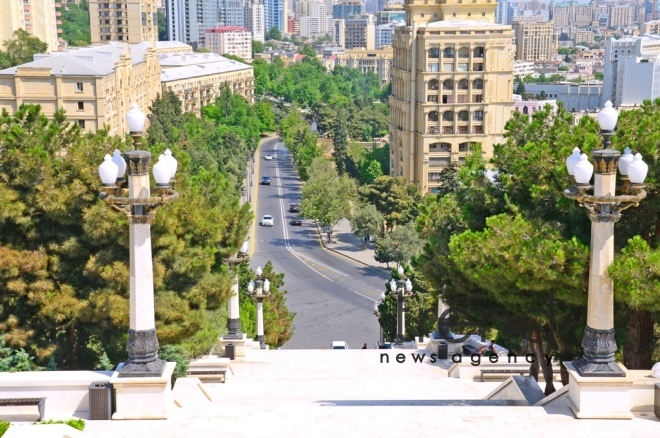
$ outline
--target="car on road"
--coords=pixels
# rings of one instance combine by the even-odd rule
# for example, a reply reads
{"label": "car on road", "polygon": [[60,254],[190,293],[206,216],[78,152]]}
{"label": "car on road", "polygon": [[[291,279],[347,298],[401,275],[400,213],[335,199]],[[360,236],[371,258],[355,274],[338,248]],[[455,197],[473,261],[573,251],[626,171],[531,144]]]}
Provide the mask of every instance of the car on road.
{"label": "car on road", "polygon": [[348,349],[348,346],[346,342],[344,341],[333,341],[331,345],[331,349]]}
{"label": "car on road", "polygon": [[271,180],[269,176],[263,176],[261,180],[260,184],[265,185],[269,185],[271,184]]}
{"label": "car on road", "polygon": [[260,223],[260,225],[265,226],[274,226],[274,220],[272,216],[270,215],[264,215],[261,220]]}
{"label": "car on road", "polygon": [[291,220],[290,223],[292,226],[302,226],[302,220],[298,218],[295,218]]}
{"label": "car on road", "polygon": [[264,158],[264,159],[269,161],[272,160],[273,160],[273,156],[270,154],[266,154]]}
{"label": "car on road", "polygon": [[289,212],[294,213],[299,213],[300,211],[299,204],[293,203],[294,204],[290,204],[289,211]]}

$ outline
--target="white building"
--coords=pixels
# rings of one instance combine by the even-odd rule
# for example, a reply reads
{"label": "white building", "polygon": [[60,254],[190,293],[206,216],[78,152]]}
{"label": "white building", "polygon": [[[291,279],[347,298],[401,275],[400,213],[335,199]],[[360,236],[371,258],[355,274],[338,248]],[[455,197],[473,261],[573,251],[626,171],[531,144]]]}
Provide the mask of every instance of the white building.
{"label": "white building", "polygon": [[534,70],[535,63],[531,61],[525,61],[516,60],[514,63],[514,69],[513,71],[514,77],[518,76],[523,79],[526,75],[530,75],[535,76],[535,68]]}
{"label": "white building", "polygon": [[639,105],[645,100],[653,100],[660,97],[660,35],[644,35],[637,37],[629,37],[616,40],[612,39],[606,40],[604,69],[603,102],[610,99],[614,106],[630,106]]}
{"label": "white building", "polygon": [[544,92],[547,99],[555,100],[558,102],[562,102],[567,110],[572,112],[590,110],[601,107],[601,100],[603,97],[603,85],[586,83],[581,84],[573,83],[525,83],[525,90],[526,94],[539,95]]}
{"label": "white building", "polygon": [[182,42],[190,45],[195,49],[204,45],[205,31],[208,28],[213,28],[217,26],[219,15],[217,0],[166,0],[166,13],[168,24],[168,40]]}
{"label": "white building", "polygon": [[245,26],[252,32],[252,39],[256,41],[263,42],[265,41],[265,11],[263,3],[258,0],[248,0],[246,7],[246,12],[245,16],[246,22]]}
{"label": "white building", "polygon": [[245,27],[245,9],[244,0],[219,0],[218,5],[218,26],[230,26]]}
{"label": "white building", "polygon": [[345,19],[333,19],[331,22],[331,27],[332,41],[335,46],[345,47]]}
{"label": "white building", "polygon": [[405,26],[405,21],[393,21],[386,24],[376,26],[375,31],[375,48],[379,49],[384,46],[392,46],[392,36],[394,29],[398,26]]}
{"label": "white building", "polygon": [[251,31],[243,27],[231,26],[225,26],[211,29],[206,29],[205,40],[205,46],[213,52],[222,55],[231,55],[236,56],[242,59],[252,59],[252,36]]}

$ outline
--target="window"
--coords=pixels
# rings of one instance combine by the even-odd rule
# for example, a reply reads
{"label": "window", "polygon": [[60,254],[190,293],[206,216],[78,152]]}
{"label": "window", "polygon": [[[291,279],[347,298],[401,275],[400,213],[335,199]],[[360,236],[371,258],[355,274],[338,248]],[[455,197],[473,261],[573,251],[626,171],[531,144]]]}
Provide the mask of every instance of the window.
{"label": "window", "polygon": [[454,58],[454,54],[455,54],[454,48],[448,47],[443,50],[443,57],[446,58]]}
{"label": "window", "polygon": [[428,90],[438,90],[439,86],[439,81],[435,79],[432,80],[428,82]]}
{"label": "window", "polygon": [[484,56],[484,48],[482,47],[476,47],[473,51],[473,56],[475,57],[479,57],[483,58]]}
{"label": "window", "polygon": [[461,110],[463,111],[458,112],[458,120],[464,122],[470,121],[469,120],[469,111],[465,110]]}
{"label": "window", "polygon": [[484,71],[483,64],[484,63],[477,63],[473,64],[473,71]]}
{"label": "window", "polygon": [[473,121],[483,121],[483,111],[479,110],[478,111],[474,111],[473,116]]}
{"label": "window", "polygon": [[473,98],[473,103],[482,103],[483,101],[483,95],[479,94],[480,95],[474,95]]}
{"label": "window", "polygon": [[85,120],[78,120],[78,125],[82,128],[84,129],[85,127]]}
{"label": "window", "polygon": [[453,80],[449,79],[445,79],[447,80],[443,81],[443,90],[453,90],[454,86],[454,84]]}
{"label": "window", "polygon": [[454,112],[452,111],[446,111],[443,113],[442,120],[446,122],[450,122],[454,120]]}
{"label": "window", "polygon": [[76,103],[78,104],[77,105],[78,111],[83,111],[84,109],[84,102],[80,101]]}
{"label": "window", "polygon": [[470,50],[467,48],[464,47],[459,49],[458,56],[460,58],[469,58]]}
{"label": "window", "polygon": [[466,63],[459,63],[457,67],[457,71],[461,72],[465,72],[468,71],[468,64]]}
{"label": "window", "polygon": [[83,83],[81,82],[77,82],[76,85],[76,91],[79,92],[83,92]]}
{"label": "window", "polygon": [[445,104],[450,104],[454,103],[454,101],[453,96],[449,95],[443,95],[442,98],[442,103]]}
{"label": "window", "polygon": [[444,126],[443,129],[443,134],[453,134],[454,132],[454,131],[452,126]]}
{"label": "window", "polygon": [[477,89],[479,90],[483,89],[483,80],[481,79],[478,79],[474,80],[472,85],[473,87],[473,89]]}
{"label": "window", "polygon": [[438,96],[436,95],[428,95],[427,98],[427,102],[432,102],[437,103],[438,101]]}
{"label": "window", "polygon": [[445,167],[449,165],[450,163],[450,158],[448,157],[432,157],[434,158],[429,158],[429,167]]}
{"label": "window", "polygon": [[461,90],[467,90],[468,88],[469,83],[467,79],[462,79],[458,81],[458,89]]}
{"label": "window", "polygon": [[451,143],[442,142],[440,143],[433,143],[429,145],[429,152],[451,152]]}
{"label": "window", "polygon": [[454,70],[454,64],[452,63],[443,63],[442,66],[442,71],[445,72],[453,72]]}
{"label": "window", "polygon": [[461,134],[468,134],[468,127],[466,126],[459,126],[458,129],[458,133]]}
{"label": "window", "polygon": [[431,58],[439,58],[440,54],[440,49],[436,47],[435,47],[428,50],[428,57]]}
{"label": "window", "polygon": [[473,126],[473,133],[476,134],[482,134],[484,133],[483,128],[483,126],[479,125],[475,126]]}
{"label": "window", "polygon": [[438,128],[435,126],[431,126],[427,128],[427,134],[433,135],[437,135],[438,133]]}
{"label": "window", "polygon": [[427,71],[430,72],[438,72],[438,63],[429,63],[427,66]]}

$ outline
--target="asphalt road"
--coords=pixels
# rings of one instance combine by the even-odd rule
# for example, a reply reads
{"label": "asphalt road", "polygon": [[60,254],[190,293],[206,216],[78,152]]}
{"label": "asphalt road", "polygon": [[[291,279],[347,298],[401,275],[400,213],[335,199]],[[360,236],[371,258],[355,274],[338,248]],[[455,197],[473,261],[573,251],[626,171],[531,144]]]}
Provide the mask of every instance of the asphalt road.
{"label": "asphalt road", "polygon": [[[260,182],[263,175],[271,177],[271,185],[258,185],[254,204],[255,220],[252,254],[250,265],[253,270],[271,260],[276,271],[285,273],[286,302],[289,309],[297,314],[294,321],[295,332],[291,340],[284,345],[283,349],[328,349],[332,341],[346,341],[351,349],[361,348],[365,341],[372,350],[379,337],[378,321],[373,314],[374,301],[378,300],[388,278],[387,273],[372,267],[367,267],[335,253],[322,248],[314,223],[309,219],[303,219],[303,226],[290,226],[289,221],[298,214],[289,213],[289,203],[300,202],[301,190],[300,181],[294,169],[291,156],[282,143],[273,138],[262,142],[260,149],[256,154],[255,183]],[[264,214],[271,214],[274,219],[274,227],[263,227],[258,224]],[[265,154],[272,154],[273,160],[265,160]]]}

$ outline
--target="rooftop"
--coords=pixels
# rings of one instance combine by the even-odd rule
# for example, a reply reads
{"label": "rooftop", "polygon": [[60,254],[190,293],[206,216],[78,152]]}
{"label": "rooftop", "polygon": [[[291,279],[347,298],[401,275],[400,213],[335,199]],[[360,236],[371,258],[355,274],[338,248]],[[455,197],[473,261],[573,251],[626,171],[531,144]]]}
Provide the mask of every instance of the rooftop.
{"label": "rooftop", "polygon": [[229,59],[213,53],[206,53],[202,54],[185,54],[187,55],[174,54],[170,56],[165,56],[161,58],[161,67],[170,67],[161,69],[161,82],[165,83],[171,81],[188,78],[197,77],[229,72],[252,69],[252,66]]}

